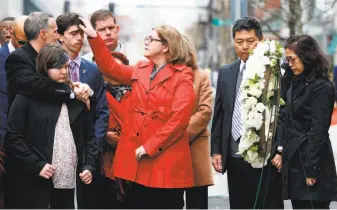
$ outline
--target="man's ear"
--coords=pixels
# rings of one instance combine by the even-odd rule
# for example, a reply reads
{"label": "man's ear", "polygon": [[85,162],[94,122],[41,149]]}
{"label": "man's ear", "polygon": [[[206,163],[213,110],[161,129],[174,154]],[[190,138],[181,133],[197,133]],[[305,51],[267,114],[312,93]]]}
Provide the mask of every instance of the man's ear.
{"label": "man's ear", "polygon": [[63,35],[59,34],[59,39],[58,39],[60,43],[63,43],[64,41]]}
{"label": "man's ear", "polygon": [[47,38],[46,31],[45,30],[41,30],[40,32],[40,36],[42,39],[46,39]]}

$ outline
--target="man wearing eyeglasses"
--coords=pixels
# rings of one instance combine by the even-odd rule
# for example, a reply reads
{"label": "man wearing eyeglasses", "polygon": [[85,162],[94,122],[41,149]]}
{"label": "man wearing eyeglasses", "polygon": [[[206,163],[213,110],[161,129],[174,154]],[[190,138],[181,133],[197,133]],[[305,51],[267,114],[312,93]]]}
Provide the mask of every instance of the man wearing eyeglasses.
{"label": "man wearing eyeglasses", "polygon": [[16,49],[21,47],[27,40],[23,30],[24,22],[27,16],[18,16],[14,21],[11,29],[9,29],[9,32],[11,39],[0,48],[0,208],[3,208],[2,183],[2,176],[4,172],[3,161],[4,155],[3,146],[6,129],[7,121],[8,102],[7,93],[7,87],[5,68],[5,61],[11,52],[12,52]]}

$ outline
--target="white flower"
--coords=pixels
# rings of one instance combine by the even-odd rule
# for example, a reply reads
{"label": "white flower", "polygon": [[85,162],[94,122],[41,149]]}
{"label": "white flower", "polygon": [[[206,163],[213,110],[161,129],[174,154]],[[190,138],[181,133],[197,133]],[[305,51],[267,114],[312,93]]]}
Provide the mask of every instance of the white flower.
{"label": "white flower", "polygon": [[270,43],[270,53],[273,54],[276,52],[276,44],[274,40],[273,39]]}
{"label": "white flower", "polygon": [[269,57],[265,56],[263,56],[262,61],[264,65],[270,65],[271,63],[271,59],[270,61]]}
{"label": "white flower", "polygon": [[258,153],[256,151],[248,150],[247,155],[247,161],[251,162],[255,162],[256,158],[258,158]]}
{"label": "white flower", "polygon": [[277,64],[277,60],[273,59],[271,59],[270,63],[270,67],[275,67]]}
{"label": "white flower", "polygon": [[257,103],[256,108],[258,112],[262,113],[265,109],[265,105],[262,103]]}
{"label": "white flower", "polygon": [[252,143],[250,142],[246,139],[242,138],[240,141],[240,143],[238,149],[238,154],[242,154],[252,146]]}
{"label": "white flower", "polygon": [[259,98],[261,96],[262,92],[262,90],[261,90],[256,86],[254,86],[250,88],[248,92],[248,94],[249,94],[257,98]]}
{"label": "white flower", "polygon": [[244,99],[244,104],[243,106],[245,110],[249,110],[254,106],[257,104],[257,99],[254,97],[248,97],[245,101]]}

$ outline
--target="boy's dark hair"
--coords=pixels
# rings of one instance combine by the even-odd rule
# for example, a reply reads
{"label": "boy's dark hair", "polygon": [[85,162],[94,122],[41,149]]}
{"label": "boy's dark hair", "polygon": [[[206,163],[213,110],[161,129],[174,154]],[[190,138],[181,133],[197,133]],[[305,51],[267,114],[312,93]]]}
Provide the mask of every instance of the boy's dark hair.
{"label": "boy's dark hair", "polygon": [[244,30],[250,31],[251,30],[255,30],[255,33],[258,38],[261,39],[263,38],[261,25],[259,21],[256,18],[252,17],[242,17],[236,21],[232,29],[232,35],[234,40],[235,36],[235,33],[239,31]]}
{"label": "boy's dark hair", "polygon": [[117,24],[116,19],[114,14],[108,10],[104,9],[102,9],[95,11],[92,15],[90,21],[94,29],[96,29],[96,22],[99,21],[104,20],[110,17],[113,18],[115,24]]}
{"label": "boy's dark hair", "polygon": [[56,19],[56,21],[58,29],[58,33],[62,35],[64,35],[64,33],[70,26],[77,25],[84,25],[82,21],[79,19],[80,15],[76,13],[65,13],[61,15]]}

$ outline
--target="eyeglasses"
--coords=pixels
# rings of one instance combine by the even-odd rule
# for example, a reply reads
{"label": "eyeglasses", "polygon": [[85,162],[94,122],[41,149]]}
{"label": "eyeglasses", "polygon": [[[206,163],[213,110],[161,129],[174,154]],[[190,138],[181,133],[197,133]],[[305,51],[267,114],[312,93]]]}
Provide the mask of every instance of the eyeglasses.
{"label": "eyeglasses", "polygon": [[165,43],[163,40],[157,39],[153,37],[149,36],[146,36],[144,40],[145,43],[150,43],[154,41]]}
{"label": "eyeglasses", "polygon": [[290,63],[293,64],[296,62],[297,58],[296,57],[288,56],[289,57],[285,57],[285,61],[286,60],[289,65]]}
{"label": "eyeglasses", "polygon": [[16,39],[18,41],[18,45],[19,44],[22,46],[27,43],[27,41],[19,39],[16,37],[15,33],[14,31],[13,35]]}

